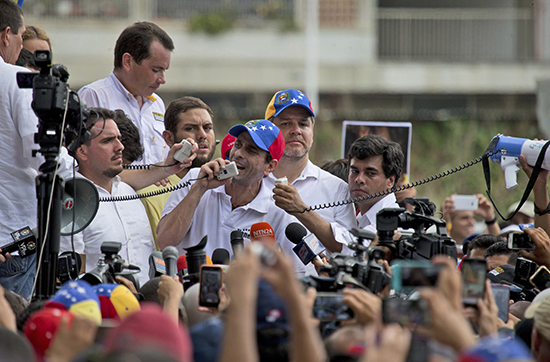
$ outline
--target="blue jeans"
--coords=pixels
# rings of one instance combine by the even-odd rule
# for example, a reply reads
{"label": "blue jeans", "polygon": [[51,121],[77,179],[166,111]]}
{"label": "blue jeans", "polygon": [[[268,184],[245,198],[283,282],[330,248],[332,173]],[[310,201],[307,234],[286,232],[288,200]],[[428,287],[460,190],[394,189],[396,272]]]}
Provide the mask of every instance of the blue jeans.
{"label": "blue jeans", "polygon": [[26,299],[30,297],[36,273],[36,253],[25,258],[22,258],[18,256],[13,256],[0,265],[0,285],[20,295]]}

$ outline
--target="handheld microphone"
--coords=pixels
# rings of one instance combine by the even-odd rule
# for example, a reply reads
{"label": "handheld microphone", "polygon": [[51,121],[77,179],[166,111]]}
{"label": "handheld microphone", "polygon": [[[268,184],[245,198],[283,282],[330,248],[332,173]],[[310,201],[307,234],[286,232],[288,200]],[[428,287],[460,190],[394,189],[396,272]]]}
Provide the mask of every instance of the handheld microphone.
{"label": "handheld microphone", "polygon": [[0,247],[2,249],[1,254],[5,256],[7,252],[8,253],[12,253],[18,250],[20,258],[24,258],[35,253],[37,245],[36,242],[36,230],[31,230],[29,226],[23,228],[11,233],[12,238],[14,241],[8,244],[1,246]]}
{"label": "handheld microphone", "polygon": [[163,258],[165,263],[166,269],[166,273],[169,277],[173,277],[176,273],[177,263],[178,254],[179,254],[176,248],[172,246],[168,246],[163,250],[162,255]]}
{"label": "handheld microphone", "polygon": [[265,222],[260,222],[252,225],[250,231],[251,238],[251,242],[261,242],[267,244],[265,245],[274,246],[275,244],[275,238],[273,229],[269,223]]}
{"label": "handheld microphone", "polygon": [[300,260],[306,265],[315,259],[322,262],[322,261],[318,255],[325,250],[324,246],[319,241],[314,234],[307,235],[307,231],[300,223],[290,223],[285,230],[285,234],[290,241],[296,245],[293,250]]}
{"label": "handheld microphone", "polygon": [[149,279],[152,279],[156,277],[160,277],[162,275],[166,274],[166,267],[165,262],[164,262],[162,253],[159,251],[155,251],[150,254],[149,259]]}
{"label": "handheld microphone", "polygon": [[223,248],[218,248],[213,251],[212,256],[212,263],[215,264],[228,265],[230,262],[230,256],[229,251]]}
{"label": "handheld microphone", "polygon": [[187,266],[186,255],[184,254],[182,255],[180,255],[177,260],[177,270],[179,275],[183,274],[183,275],[187,274]]}
{"label": "handheld microphone", "polygon": [[238,230],[235,230],[231,232],[231,244],[233,252],[234,257],[243,251],[244,247],[244,243],[242,231]]}

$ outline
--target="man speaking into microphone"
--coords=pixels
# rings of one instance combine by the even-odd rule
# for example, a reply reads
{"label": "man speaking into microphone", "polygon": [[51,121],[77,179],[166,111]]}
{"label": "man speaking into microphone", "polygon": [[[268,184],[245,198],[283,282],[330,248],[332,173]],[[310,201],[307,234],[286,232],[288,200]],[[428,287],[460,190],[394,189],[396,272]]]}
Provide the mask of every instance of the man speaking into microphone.
{"label": "man speaking into microphone", "polygon": [[[243,239],[250,239],[251,225],[261,222],[267,223],[272,227],[274,238],[288,256],[292,256],[297,273],[304,275],[305,268],[292,251],[293,244],[284,236],[287,225],[298,220],[275,205],[271,197],[271,189],[266,186],[263,180],[277,165],[285,146],[283,137],[279,129],[272,123],[266,120],[255,120],[242,125],[236,125],[229,130],[229,134],[237,138],[229,156],[229,161],[219,158],[204,165],[199,169],[192,169],[181,182],[191,179],[198,179],[188,188],[184,188],[174,191],[167,202],[157,229],[158,235],[157,240],[160,247],[175,246],[181,251],[197,244],[204,236],[208,234],[208,242],[204,250],[210,256],[216,248],[223,248],[231,251],[231,233],[236,230],[243,231]],[[216,177],[230,161],[236,163],[238,175],[221,181]]]}

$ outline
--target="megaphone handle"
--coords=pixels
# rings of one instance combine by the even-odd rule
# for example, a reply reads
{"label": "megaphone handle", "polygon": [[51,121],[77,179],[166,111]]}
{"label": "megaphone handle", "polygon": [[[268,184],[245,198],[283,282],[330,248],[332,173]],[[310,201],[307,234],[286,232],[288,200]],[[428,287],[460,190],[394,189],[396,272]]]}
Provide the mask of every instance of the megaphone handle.
{"label": "megaphone handle", "polygon": [[506,189],[511,190],[518,186],[517,181],[517,173],[519,170],[519,158],[515,157],[501,156],[501,168],[503,169],[505,176]]}

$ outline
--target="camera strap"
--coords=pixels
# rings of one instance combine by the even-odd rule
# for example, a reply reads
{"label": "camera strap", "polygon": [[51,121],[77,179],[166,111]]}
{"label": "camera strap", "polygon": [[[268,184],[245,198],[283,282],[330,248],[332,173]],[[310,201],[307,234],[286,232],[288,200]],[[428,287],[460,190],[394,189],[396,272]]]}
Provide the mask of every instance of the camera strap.
{"label": "camera strap", "polygon": [[536,180],[540,172],[541,167],[545,157],[546,151],[550,145],[550,141],[547,141],[542,148],[533,167],[533,171],[522,197],[521,200],[516,209],[508,218],[504,217],[498,209],[490,194],[491,190],[489,155],[496,145],[498,143],[499,137],[495,137],[484,152],[482,158],[482,162],[485,179],[487,187],[487,195],[498,215],[505,221],[507,221],[514,217],[521,208],[529,196]]}

